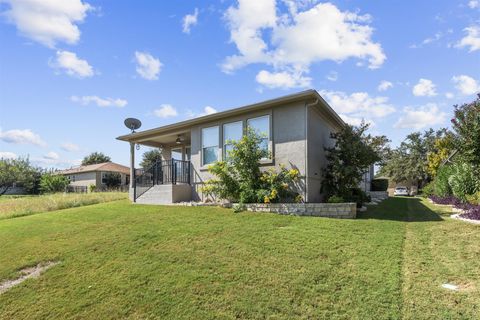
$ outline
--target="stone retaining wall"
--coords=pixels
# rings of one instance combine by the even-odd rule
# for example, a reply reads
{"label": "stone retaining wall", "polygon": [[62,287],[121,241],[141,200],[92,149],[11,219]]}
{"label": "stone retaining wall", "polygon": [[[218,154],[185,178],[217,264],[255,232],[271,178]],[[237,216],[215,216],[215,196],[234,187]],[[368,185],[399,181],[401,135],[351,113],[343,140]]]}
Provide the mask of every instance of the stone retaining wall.
{"label": "stone retaining wall", "polygon": [[388,198],[388,192],[386,191],[367,191],[366,193],[370,196],[372,200],[377,200],[382,201]]}
{"label": "stone retaining wall", "polygon": [[356,203],[280,203],[278,204],[246,204],[245,206],[248,211],[257,212],[267,212],[288,215],[310,216],[338,218],[346,218],[351,219],[356,218]]}

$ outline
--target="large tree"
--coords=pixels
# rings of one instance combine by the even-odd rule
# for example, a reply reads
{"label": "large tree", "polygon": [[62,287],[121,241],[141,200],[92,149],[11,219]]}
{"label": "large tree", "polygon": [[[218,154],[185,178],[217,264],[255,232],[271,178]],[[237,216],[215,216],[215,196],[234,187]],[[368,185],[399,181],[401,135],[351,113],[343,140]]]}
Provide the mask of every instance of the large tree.
{"label": "large tree", "polygon": [[147,169],[151,167],[156,161],[161,159],[161,153],[159,149],[151,149],[153,150],[146,151],[142,156],[142,161],[140,162],[140,166],[145,169]]}
{"label": "large tree", "polygon": [[454,117],[452,120],[453,129],[457,135],[457,141],[456,146],[462,159],[466,162],[478,168],[480,167],[480,93],[476,100],[471,103],[460,106],[455,106]]}
{"label": "large tree", "polygon": [[328,197],[335,195],[342,197],[346,200],[350,200],[362,179],[365,172],[374,164],[382,161],[384,154],[388,149],[388,145],[389,140],[384,136],[376,137],[366,133],[370,125],[362,123],[359,127],[347,125],[341,130],[330,135],[335,141],[335,145],[329,148],[325,148],[328,164],[323,173],[324,179],[322,185],[322,189]]}
{"label": "large tree", "polygon": [[94,152],[84,157],[81,164],[84,165],[98,164],[101,163],[110,162],[111,160],[111,158],[101,152]]}
{"label": "large tree", "polygon": [[428,170],[428,154],[435,152],[435,141],[447,135],[448,131],[444,128],[437,131],[430,129],[423,133],[415,132],[408,135],[398,148],[391,150],[384,164],[381,169],[381,174],[387,176],[395,182],[410,181],[421,186],[430,181],[432,177]]}

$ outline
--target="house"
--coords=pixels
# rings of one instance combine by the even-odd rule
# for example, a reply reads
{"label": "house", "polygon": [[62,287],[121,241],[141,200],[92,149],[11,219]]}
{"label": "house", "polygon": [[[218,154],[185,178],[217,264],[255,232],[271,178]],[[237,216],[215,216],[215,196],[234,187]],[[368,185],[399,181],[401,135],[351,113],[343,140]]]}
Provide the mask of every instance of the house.
{"label": "house", "polygon": [[104,163],[81,166],[60,171],[57,173],[67,177],[70,181],[69,187],[75,190],[82,190],[86,191],[90,185],[94,185],[97,190],[101,190],[106,189],[105,177],[107,173],[119,173],[121,177],[121,186],[128,186],[130,183],[130,168],[113,162],[106,162]]}
{"label": "house", "polygon": [[247,126],[266,136],[262,145],[269,150],[271,157],[261,161],[262,168],[267,169],[282,164],[289,168],[297,168],[302,178],[297,190],[306,202],[321,202],[323,197],[321,193],[322,169],[326,166],[325,147],[333,146],[334,141],[329,134],[342,128],[346,124],[314,89],[297,93],[176,123],[148,130],[130,133],[116,138],[130,143],[131,176],[137,171],[134,167],[136,144],[161,149],[162,159],[154,167],[140,173],[130,182],[130,200],[141,203],[168,203],[186,201],[206,201],[207,195],[201,193],[201,185],[213,176],[207,171],[210,164],[225,157],[227,151],[231,146],[228,141],[240,138]]}

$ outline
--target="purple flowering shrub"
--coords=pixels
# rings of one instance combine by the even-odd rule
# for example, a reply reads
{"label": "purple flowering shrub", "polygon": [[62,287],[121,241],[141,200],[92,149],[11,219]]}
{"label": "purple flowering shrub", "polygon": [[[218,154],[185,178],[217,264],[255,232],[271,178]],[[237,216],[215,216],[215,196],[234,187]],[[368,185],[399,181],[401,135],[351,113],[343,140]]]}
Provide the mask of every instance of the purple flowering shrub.
{"label": "purple flowering shrub", "polygon": [[467,211],[467,212],[460,215],[463,219],[464,218],[475,220],[480,220],[480,206],[476,206],[471,209]]}
{"label": "purple flowering shrub", "polygon": [[476,205],[469,203],[464,203],[459,199],[453,196],[441,197],[433,195],[429,197],[435,204],[446,205],[452,205],[456,208],[466,211],[460,215],[460,217],[475,220],[480,220],[480,205]]}
{"label": "purple flowering shrub", "polygon": [[441,196],[432,195],[429,197],[434,203],[442,205],[456,205],[461,204],[461,201],[457,198],[453,196],[439,197]]}

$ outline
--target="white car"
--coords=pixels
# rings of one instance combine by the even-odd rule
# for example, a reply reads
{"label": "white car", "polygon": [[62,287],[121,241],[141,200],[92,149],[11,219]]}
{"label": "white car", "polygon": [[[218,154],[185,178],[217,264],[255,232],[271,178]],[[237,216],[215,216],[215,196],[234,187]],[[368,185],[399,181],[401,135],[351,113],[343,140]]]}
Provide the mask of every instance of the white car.
{"label": "white car", "polygon": [[408,188],[404,187],[396,187],[394,191],[394,196],[409,196],[410,194],[408,190]]}

